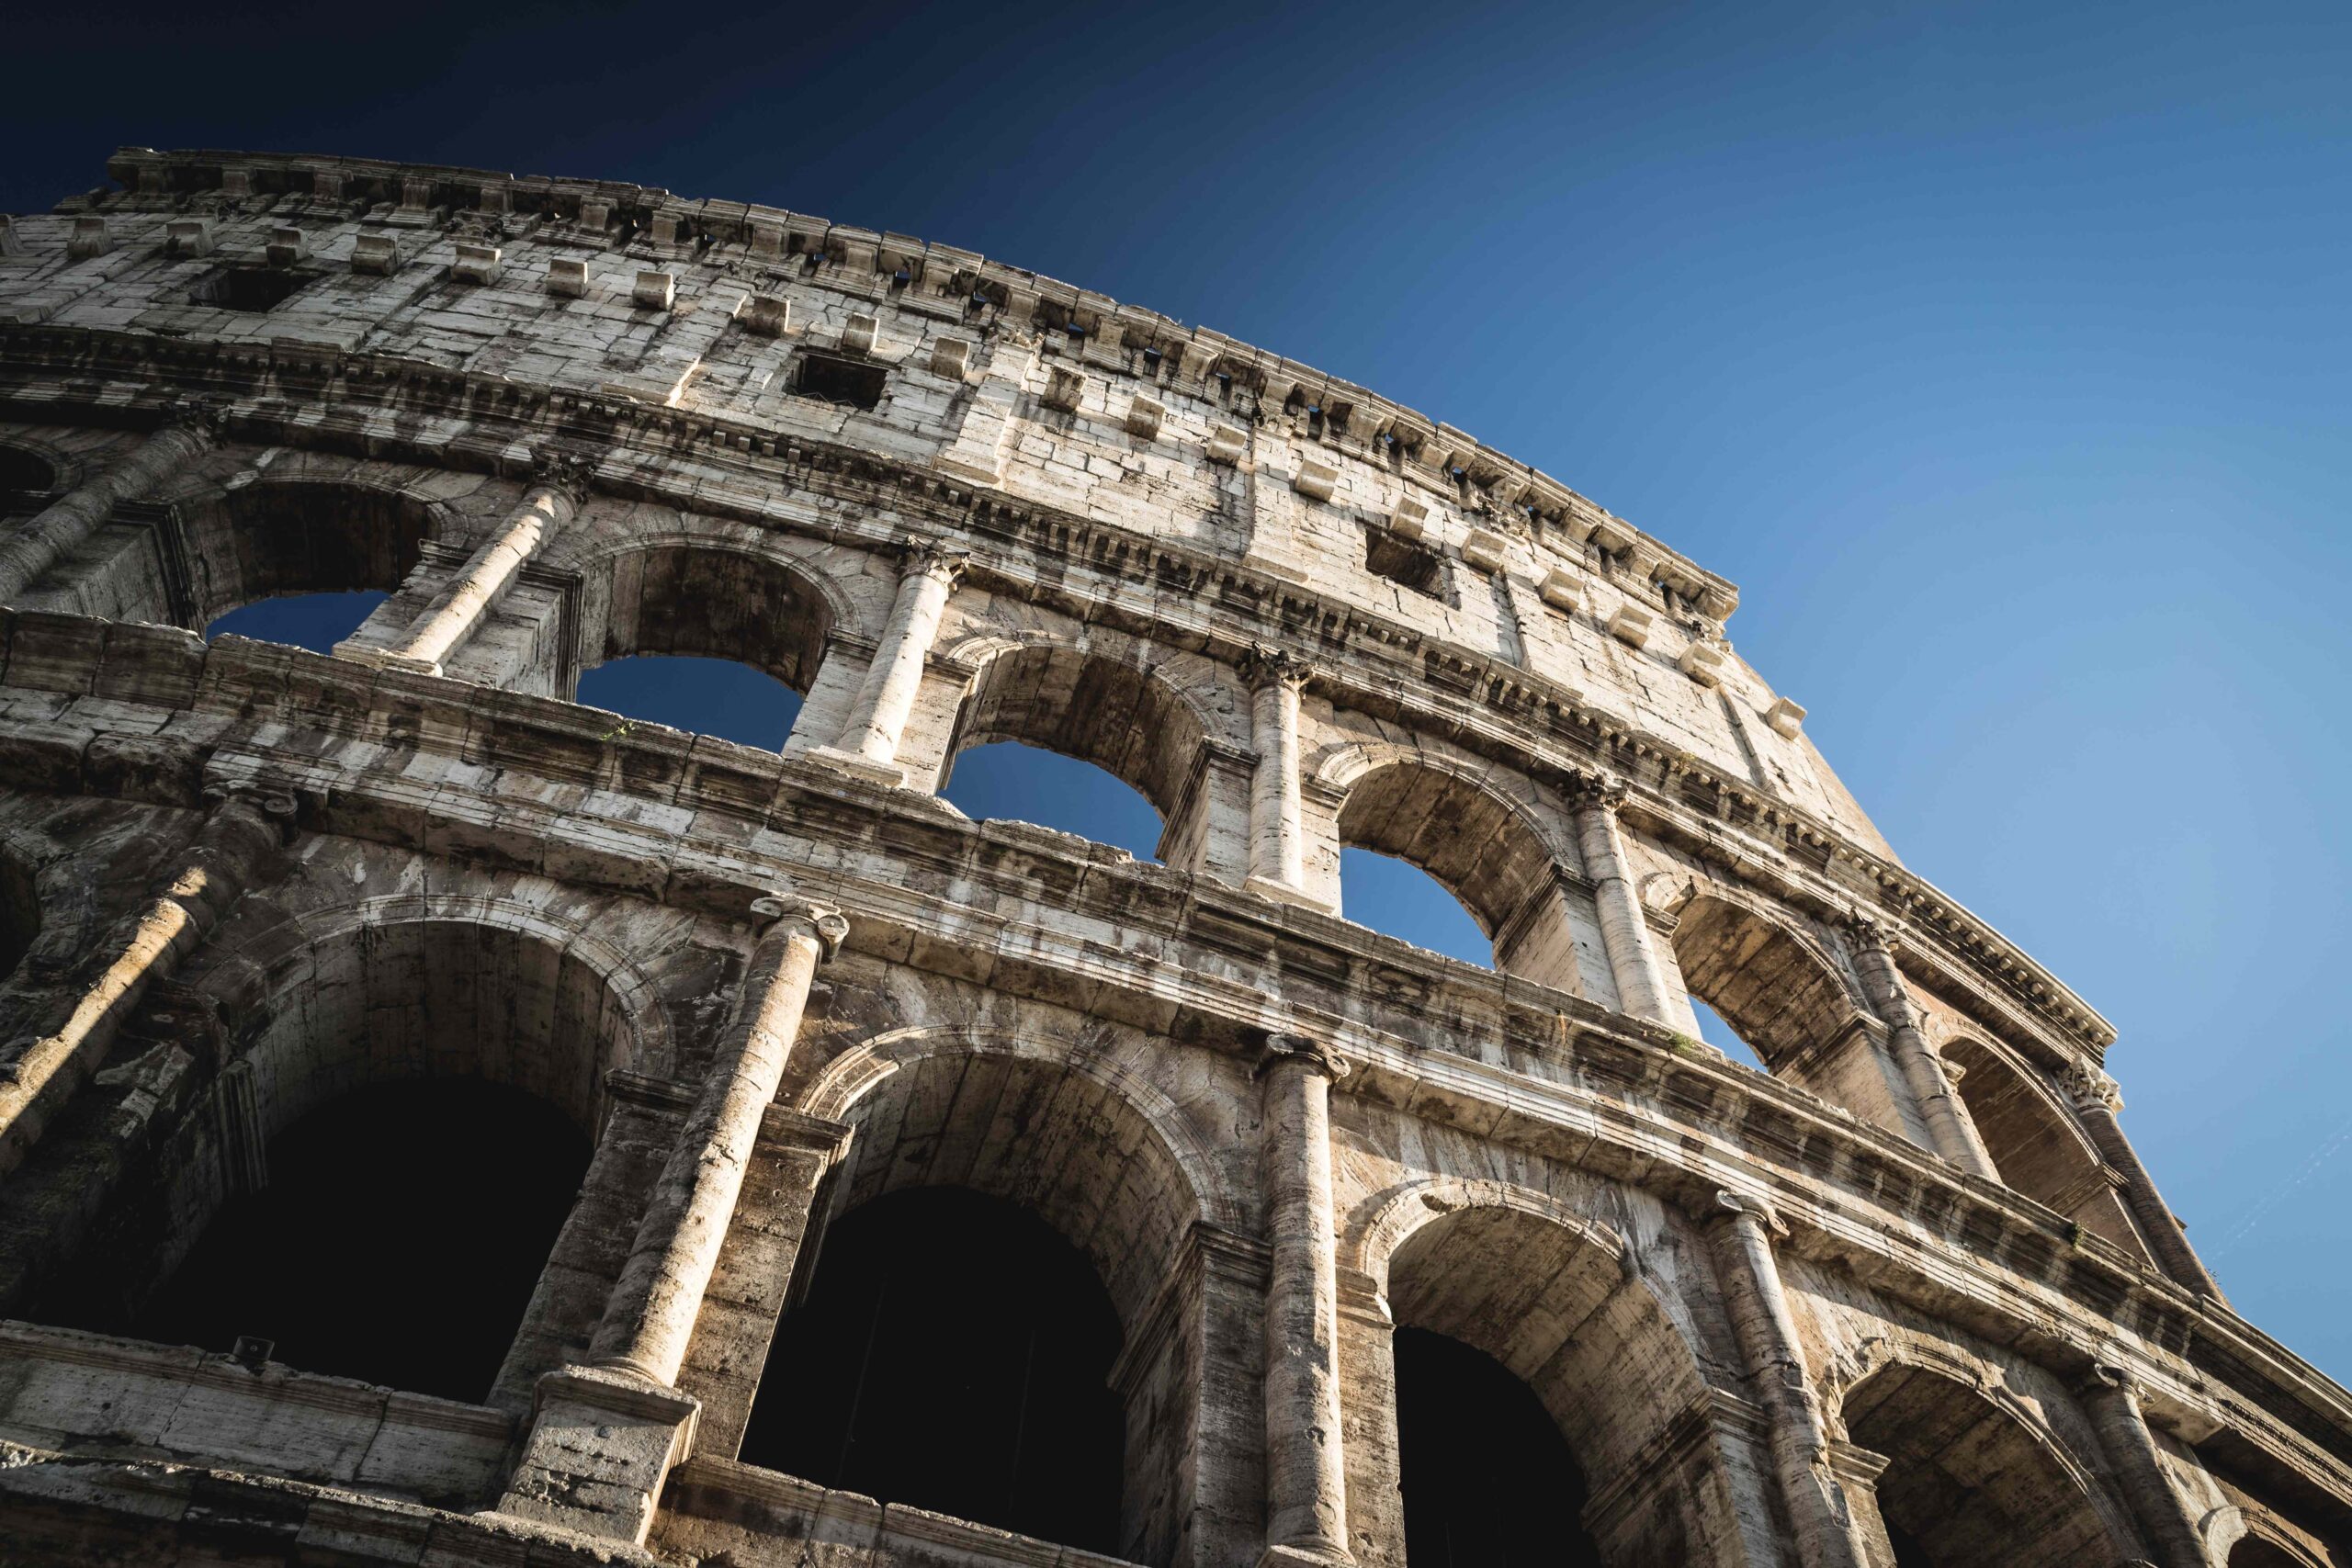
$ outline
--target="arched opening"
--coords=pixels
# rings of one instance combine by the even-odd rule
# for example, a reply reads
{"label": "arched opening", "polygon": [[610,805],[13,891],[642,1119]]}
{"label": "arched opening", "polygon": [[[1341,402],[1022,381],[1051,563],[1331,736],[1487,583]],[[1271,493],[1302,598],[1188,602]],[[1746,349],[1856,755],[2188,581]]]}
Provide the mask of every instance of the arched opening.
{"label": "arched opening", "polygon": [[2226,1568],[2310,1568],[2307,1561],[2273,1542],[2256,1536],[2248,1535],[2242,1538],[2232,1549],[2227,1559]]}
{"label": "arched opening", "polygon": [[226,1201],[180,1268],[124,1326],[134,1337],[226,1351],[244,1334],[274,1340],[274,1358],[289,1365],[469,1403],[481,1401],[493,1381],[589,1161],[588,1139],[558,1111],[529,1094],[474,1079],[442,1079],[382,1086],[335,1099],[286,1128],[266,1144],[267,1184]]}
{"label": "arched opening", "polygon": [[830,1229],[811,1292],[779,1325],[771,1358],[796,1370],[786,1396],[755,1407],[740,1458],[823,1483],[1106,1554],[1117,1551],[1125,1416],[1107,1380],[1122,1339],[1118,1318],[1086,1258],[1042,1220],[1009,1202],[957,1188],[892,1192],[842,1217]]}
{"label": "arched opening", "polygon": [[1708,1004],[1693,997],[1689,998],[1700,1038],[1735,1061],[1760,1071],[1767,1071],[1762,1055]]}
{"label": "arched opening", "polygon": [[[57,474],[52,465],[36,453],[13,446],[0,444],[0,496],[6,496],[13,502],[18,493],[29,498],[47,498],[57,487]],[[7,509],[12,511],[17,509],[12,503]]]}
{"label": "arched opening", "polygon": [[802,708],[802,695],[766,671],[729,660],[673,655],[640,655],[610,660],[582,674],[575,700],[634,720],[643,720],[770,750],[781,750]]}
{"label": "arched opening", "polygon": [[[264,601],[319,596],[308,609],[288,607],[284,626],[299,635],[266,637],[308,647],[346,637],[419,563],[424,543],[438,533],[438,521],[430,503],[400,491],[320,479],[262,480],[230,491],[214,504],[187,509],[197,622],[210,634],[264,635],[247,628],[277,622],[232,619],[232,612],[264,609]],[[332,637],[323,636],[327,622],[348,615]]]}
{"label": "arched opening", "polygon": [[14,853],[0,852],[0,981],[14,974],[39,938],[42,924],[39,891],[33,868]]}
{"label": "arched opening", "polygon": [[1400,1443],[1399,1462],[1408,1563],[1414,1568],[1600,1568],[1596,1547],[1574,1522],[1586,1501],[1583,1478],[1562,1435],[1531,1390],[1489,1356],[1444,1336],[1405,1326],[1395,1334],[1396,1394]]}
{"label": "arched opening", "polygon": [[2132,1251],[2143,1251],[2108,1179],[2101,1161],[2076,1125],[2006,1058],[1980,1043],[1960,1039],[1942,1053],[1958,1081],[1958,1094],[2004,1183]]}
{"label": "arched opening", "polygon": [[[831,1178],[832,1213],[805,1298],[775,1336],[752,1410],[743,1458],[850,1485],[1136,1562],[1165,1564],[1217,1528],[1192,1514],[1207,1328],[1197,1271],[1179,1267],[1201,1212],[1194,1185],[1162,1128],[1168,1109],[1148,1117],[1129,1088],[1135,1064],[1068,1066],[1022,1044],[966,1048],[909,1039],[853,1060],[841,1082],[865,1086],[845,1108],[820,1091],[810,1108],[852,1125],[850,1151]],[[956,1455],[944,1430],[987,1445],[988,1463],[965,1451],[966,1478],[943,1475]],[[1050,1435],[1017,1408],[1023,1392],[1059,1412]],[[1069,1456],[1060,1483],[1035,1467],[1056,1453]],[[809,1389],[822,1389],[826,1422],[812,1417]],[[1080,1457],[1063,1442],[1080,1437],[1092,1452]]]}
{"label": "arched opening", "polygon": [[207,641],[228,635],[301,648],[322,654],[331,652],[334,645],[352,635],[390,596],[385,592],[374,590],[285,594],[235,608],[207,625],[203,634]]}
{"label": "arched opening", "polygon": [[683,544],[662,544],[614,555],[589,575],[582,624],[602,629],[600,637],[581,660],[584,669],[641,655],[666,655],[735,661],[771,677],[797,694],[807,694],[834,622],[824,594],[798,569],[784,560],[734,549]]}
{"label": "arched opening", "polygon": [[[154,1169],[122,1188],[35,1315],[68,1326],[190,1339],[218,1352],[243,1333],[277,1339],[279,1359],[304,1371],[419,1382],[394,1386],[481,1403],[515,1337],[524,1306],[584,1170],[606,1070],[642,1065],[633,1015],[599,972],[571,947],[506,927],[463,919],[417,919],[362,924],[270,955],[265,991],[223,1000],[220,1071],[158,1145]],[[380,1314],[403,1303],[416,1310],[404,1322]],[[237,953],[216,956],[239,974]]]}
{"label": "arched opening", "polygon": [[[1060,648],[1035,647],[1004,652],[988,661],[961,708],[939,790],[974,816],[1010,816],[1128,848],[1140,858],[1169,858],[1182,835],[1204,734],[1199,717],[1150,665]],[[1008,740],[1091,767],[1084,773],[997,746]],[[989,749],[976,781],[965,777],[966,755]],[[1140,802],[1126,800],[1109,788],[1109,780],[1125,785]],[[1156,819],[1146,825],[1136,806],[1147,805]]]}
{"label": "arched opening", "polygon": [[1707,1006],[1775,1072],[1798,1062],[1849,1028],[1860,1011],[1847,988],[1823,958],[1777,923],[1739,904],[1701,893],[1682,908],[1672,940],[1673,953],[1690,998]]}
{"label": "arched opening", "polygon": [[1888,1461],[1876,1483],[1877,1510],[1898,1568],[2009,1568],[2020,1563],[2105,1562],[2114,1560],[2113,1543],[2083,1477],[2014,1414],[1955,1379],[1925,1368],[1897,1363],[1872,1372],[1846,1395],[1842,1408],[1849,1439]]}
{"label": "arched opening", "polygon": [[[1407,1235],[1389,1260],[1386,1292],[1397,1326],[1398,1438],[1410,1562],[1418,1568],[1450,1561],[1439,1541],[1449,1532],[1493,1531],[1455,1563],[1503,1561],[1653,1568],[1710,1560],[1710,1544],[1737,1531],[1736,1514],[1718,1461],[1706,1457],[1651,1472],[1644,1468],[1650,1447],[1707,1397],[1695,1359],[1645,1283],[1623,1266],[1615,1250],[1555,1220],[1514,1207],[1476,1206],[1446,1212]],[[1528,1404],[1507,1395],[1497,1377],[1520,1384],[1565,1446],[1538,1442],[1521,1431]],[[1525,1474],[1532,1495],[1498,1498],[1488,1479]],[[1585,1517],[1584,1497],[1613,1493],[1604,1518]],[[1544,1553],[1521,1556],[1512,1541],[1544,1542]],[[1451,1341],[1494,1367],[1491,1373],[1442,1341]],[[1404,1336],[1411,1328],[1442,1338],[1439,1347]],[[1446,1386],[1424,1397],[1431,1371]],[[1425,1393],[1408,1398],[1418,1378]]]}
{"label": "arched opening", "polygon": [[1465,908],[1442,883],[1408,862],[1364,849],[1346,847],[1340,856],[1342,905],[1350,919],[1425,949],[1476,965],[1490,966],[1495,956],[1492,941]]}
{"label": "arched opening", "polygon": [[[1486,940],[1486,951],[1469,960],[1574,990],[1578,989],[1575,931],[1551,849],[1523,815],[1474,776],[1410,761],[1375,767],[1351,782],[1335,823],[1343,855],[1350,848],[1393,859],[1423,872],[1459,904]],[[1343,888],[1343,909],[1349,918],[1413,941],[1408,933],[1367,917],[1387,913],[1379,907],[1367,910],[1354,894]]]}

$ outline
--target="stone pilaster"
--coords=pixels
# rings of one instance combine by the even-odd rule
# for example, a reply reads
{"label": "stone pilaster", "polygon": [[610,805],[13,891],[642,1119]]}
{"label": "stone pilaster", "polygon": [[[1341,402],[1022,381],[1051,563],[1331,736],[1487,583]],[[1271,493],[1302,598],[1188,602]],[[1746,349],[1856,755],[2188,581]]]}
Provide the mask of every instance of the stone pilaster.
{"label": "stone pilaster", "polygon": [[16,1168],[73,1092],[103,1062],[117,1032],[152,985],[167,977],[212,931],[225,913],[257,878],[268,853],[285,845],[295,818],[296,802],[290,794],[259,787],[242,786],[208,790],[209,815],[190,843],[182,867],[162,892],[115,936],[116,955],[77,997],[66,1017],[50,1032],[22,1043],[0,1069],[0,1175]]}
{"label": "stone pilaster", "polygon": [[1868,1568],[1869,1557],[1829,1466],[1829,1442],[1780,1278],[1770,1236],[1785,1229],[1764,1201],[1747,1195],[1719,1191],[1711,1236],[1726,1308],[1756,1398],[1770,1421],[1769,1440],[1774,1468],[1791,1521],[1797,1561],[1806,1568]]}
{"label": "stone pilaster", "polygon": [[2194,1515],[2166,1475],[2154,1439],[2146,1424],[2133,1380],[2120,1367],[2096,1363],[2077,1390],[2109,1464],[2159,1568],[2210,1568]]}
{"label": "stone pilaster", "polygon": [[2107,1073],[2078,1063],[2063,1075],[2064,1085],[2085,1130],[2104,1163],[2122,1175],[2121,1192],[2132,1215],[2163,1273],[2191,1290],[2226,1303],[2219,1285],[2190,1247],[2182,1229],[2120,1127],[2117,1115],[2123,1104],[2119,1086]]}
{"label": "stone pilaster", "polygon": [[968,553],[920,543],[909,548],[893,608],[876,652],[854,700],[850,716],[836,742],[813,749],[810,754],[896,786],[904,783],[905,772],[895,761],[950,593],[968,563]]}
{"label": "stone pilaster", "polygon": [[1259,1066],[1261,1107],[1261,1163],[1266,1197],[1270,1269],[1267,1291],[1265,1375],[1267,1562],[1347,1562],[1345,1463],[1342,1438],[1329,1096],[1331,1083],[1345,1073],[1345,1065],[1326,1047],[1298,1036],[1272,1037]]}
{"label": "stone pilaster", "polygon": [[1667,988],[1637,890],[1633,884],[1617,818],[1626,790],[1614,781],[1587,780],[1575,801],[1575,820],[1586,873],[1594,886],[1603,946],[1618,994],[1621,1010],[1632,1016],[1671,1026],[1675,1021],[1667,1006]]}
{"label": "stone pilaster", "polygon": [[119,502],[141,498],[167,477],[201,458],[218,444],[222,422],[218,412],[196,403],[175,404],[162,426],[118,460],[42,510],[0,543],[0,604],[18,602],[42,574],[106,524]]}
{"label": "stone pilaster", "polygon": [[1848,927],[1857,972],[1873,1009],[1889,1031],[1889,1045],[1937,1154],[1960,1168],[1997,1181],[2000,1178],[1938,1056],[1927,1044],[1917,1010],[1903,982],[1883,928],[1875,920],[1858,916]]}
{"label": "stone pilaster", "polygon": [[1305,847],[1300,772],[1299,694],[1313,671],[1304,660],[1279,649],[1260,647],[1245,663],[1242,671],[1251,689],[1252,743],[1258,753],[1250,791],[1250,872],[1246,885],[1250,890],[1288,902],[1311,902],[1304,889]]}
{"label": "stone pilaster", "polygon": [[336,656],[439,675],[445,661],[476,634],[521,571],[575,515],[587,492],[590,466],[569,458],[543,464],[541,475],[494,534],[471,555],[450,585],[407,632],[389,647],[364,646],[350,638],[335,646]]}
{"label": "stone pilaster", "polygon": [[752,911],[768,923],[755,947],[706,1082],[654,1188],[590,1349],[590,1365],[550,1372],[538,1382],[532,1429],[500,1510],[642,1545],[664,1476],[691,1451],[700,1404],[674,1386],[729,1227],[760,1129],[797,1037],[817,967],[837,950],[847,924],[832,907],[789,895],[757,899]]}

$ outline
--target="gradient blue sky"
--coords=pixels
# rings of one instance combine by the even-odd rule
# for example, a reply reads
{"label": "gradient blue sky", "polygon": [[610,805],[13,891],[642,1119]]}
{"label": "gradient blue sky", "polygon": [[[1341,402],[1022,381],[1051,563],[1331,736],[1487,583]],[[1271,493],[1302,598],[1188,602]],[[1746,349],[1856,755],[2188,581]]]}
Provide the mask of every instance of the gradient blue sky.
{"label": "gradient blue sky", "polygon": [[[769,203],[967,246],[1239,336],[1377,389],[1558,475],[1744,587],[1730,635],[1770,680],[1814,710],[1809,728],[1909,863],[2008,932],[2116,1021],[2127,1127],[2241,1311],[2340,1378],[2352,1376],[2352,1059],[2346,1051],[2346,605],[2352,601],[2352,11],[2337,5],[1409,7],[858,8],[730,14],[707,6],[247,7],[236,18],[52,13],[12,21],[12,38],[55,66],[12,75],[0,206],[24,210],[95,184],[116,142],[321,151],[600,176]],[[955,793],[1023,816],[1062,791],[974,755]],[[1417,906],[1398,896],[1379,913],[1410,935]]]}

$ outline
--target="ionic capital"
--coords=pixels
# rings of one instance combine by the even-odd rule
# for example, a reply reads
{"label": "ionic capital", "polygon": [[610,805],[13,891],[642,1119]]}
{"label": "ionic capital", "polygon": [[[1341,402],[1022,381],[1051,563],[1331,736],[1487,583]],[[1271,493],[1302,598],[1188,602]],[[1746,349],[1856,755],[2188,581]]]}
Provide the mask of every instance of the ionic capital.
{"label": "ionic capital", "polygon": [[2110,1362],[2094,1361],[2077,1382],[2077,1391],[2087,1397],[2105,1393],[2118,1393],[2135,1404],[2139,1401],[2143,1389],[2140,1381],[2125,1368]]}
{"label": "ionic capital", "polygon": [[928,576],[952,589],[968,567],[972,557],[967,550],[933,540],[910,540],[902,547],[902,576],[909,579]]}
{"label": "ionic capital", "polygon": [[819,943],[820,962],[830,962],[837,953],[849,931],[848,922],[836,905],[788,891],[775,891],[753,899],[751,909],[762,937],[782,931],[788,935],[805,935]]}
{"label": "ionic capital", "polygon": [[1254,645],[1240,665],[1240,671],[1245,681],[1254,689],[1261,689],[1279,682],[1296,690],[1315,675],[1314,667],[1302,657],[1288,650],[1263,644]]}
{"label": "ionic capital", "polygon": [[597,465],[594,459],[572,454],[539,450],[533,457],[533,481],[535,485],[556,491],[575,509],[584,504],[592,490]]}
{"label": "ionic capital", "polygon": [[1326,1043],[1307,1036],[1290,1033],[1269,1033],[1253,1069],[1253,1077],[1261,1077],[1275,1066],[1291,1063],[1300,1065],[1333,1082],[1345,1077],[1349,1070],[1345,1061]]}
{"label": "ionic capital", "polygon": [[225,808],[239,807],[251,812],[275,831],[281,844],[290,837],[299,811],[299,802],[292,792],[280,787],[250,781],[237,784],[213,784],[203,788],[203,801],[208,809],[217,814]]}
{"label": "ionic capital", "polygon": [[1718,1190],[1714,1200],[1719,1217],[1736,1221],[1740,1216],[1751,1217],[1771,1235],[1785,1237],[1789,1228],[1780,1218],[1771,1204],[1759,1196],[1730,1190]]}

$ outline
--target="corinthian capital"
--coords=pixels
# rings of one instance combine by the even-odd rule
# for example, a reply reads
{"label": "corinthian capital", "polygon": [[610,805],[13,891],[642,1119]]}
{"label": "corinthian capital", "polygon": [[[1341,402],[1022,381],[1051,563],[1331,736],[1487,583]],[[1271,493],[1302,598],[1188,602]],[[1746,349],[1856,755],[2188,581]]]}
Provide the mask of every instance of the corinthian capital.
{"label": "corinthian capital", "polygon": [[2120,1111],[2124,1106],[2119,1083],[2102,1070],[2080,1061],[2069,1061],[2060,1071],[2061,1085],[2080,1111],[2106,1110],[2110,1112]]}
{"label": "corinthian capital", "polygon": [[1572,775],[1567,793],[1574,806],[1614,813],[1622,807],[1628,796],[1627,787],[1622,780],[1605,773],[1578,771]]}
{"label": "corinthian capital", "polygon": [[542,450],[533,454],[533,479],[535,483],[559,491],[576,508],[584,503],[591,491],[596,468],[595,459],[577,455]]}
{"label": "corinthian capital", "polygon": [[1302,657],[1286,649],[1261,644],[1254,646],[1241,662],[1240,672],[1250,686],[1257,689],[1279,681],[1295,688],[1302,685],[1315,674],[1314,667]]}
{"label": "corinthian capital", "polygon": [[164,410],[164,428],[180,431],[198,437],[209,444],[219,442],[225,434],[228,420],[227,405],[217,399],[184,397],[174,400]]}
{"label": "corinthian capital", "polygon": [[969,566],[971,558],[967,550],[935,540],[911,540],[904,547],[902,558],[902,574],[906,577],[930,576],[952,588]]}

